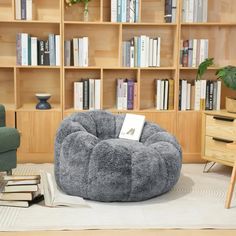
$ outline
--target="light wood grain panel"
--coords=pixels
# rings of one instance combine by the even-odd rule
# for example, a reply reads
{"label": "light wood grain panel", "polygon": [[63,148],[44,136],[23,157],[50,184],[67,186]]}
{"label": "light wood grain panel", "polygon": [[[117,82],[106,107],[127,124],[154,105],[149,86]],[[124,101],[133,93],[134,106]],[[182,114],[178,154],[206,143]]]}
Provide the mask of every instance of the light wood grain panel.
{"label": "light wood grain panel", "polygon": [[141,70],[140,79],[140,108],[143,109],[155,109],[156,105],[156,80],[159,79],[174,79],[176,78],[175,74],[175,70],[164,70],[158,71],[154,69],[152,70]]}
{"label": "light wood grain panel", "polygon": [[112,109],[116,108],[117,100],[116,102],[117,94],[116,95],[117,87],[117,79],[121,79],[119,78],[126,79],[132,79],[136,81],[137,81],[137,70],[135,69],[131,70],[133,69],[127,70],[123,69],[116,70],[104,69],[103,72],[103,109]]}
{"label": "light wood grain panel", "polygon": [[234,163],[233,162],[236,160],[236,157],[235,152],[231,150],[227,147],[227,143],[219,141],[213,140],[213,138],[209,136],[206,136],[205,141],[205,156],[214,158],[217,163],[217,160],[221,160]]}
{"label": "light wood grain panel", "polygon": [[[201,149],[201,112],[178,112],[177,115],[177,136],[180,143],[182,147],[184,155],[185,153],[189,154],[185,157],[189,157],[190,156],[191,152],[194,156],[193,158],[190,157],[191,159],[195,159],[195,157],[199,156],[199,160],[194,160],[198,162],[200,161]],[[188,160],[184,159],[184,161],[188,162]]]}
{"label": "light wood grain panel", "polygon": [[[17,33],[22,33],[20,32],[28,33],[32,36],[38,37],[38,39],[44,39],[44,40],[48,39],[49,32],[50,33],[59,34],[60,30],[60,24],[52,23],[54,24],[48,23],[50,24],[40,23],[25,23],[21,22],[12,24],[13,23],[8,22],[2,23],[4,22],[0,22],[0,46],[1,50],[0,57],[0,65],[2,66],[6,65],[7,66],[11,66],[16,65],[16,37]],[[43,30],[38,30],[41,29]]]}
{"label": "light wood grain panel", "polygon": [[161,42],[160,59],[161,57],[160,64],[162,66],[173,66],[174,64],[174,43],[176,39],[177,34],[176,31],[176,27],[169,26],[169,27],[162,25],[164,26],[146,25],[145,26],[139,25],[124,25],[123,28],[123,33],[122,40],[130,40],[135,36],[147,35],[147,36],[155,38],[157,37],[161,37]]}
{"label": "light wood grain panel", "polygon": [[222,138],[230,140],[236,140],[236,119],[234,120],[223,120],[215,119],[214,117],[218,118],[216,117],[218,116],[213,116],[207,115],[206,118],[206,135],[214,137]]}
{"label": "light wood grain panel", "polygon": [[185,25],[181,27],[181,39],[185,40],[192,39],[207,39],[209,40],[209,44],[208,57],[214,57],[214,60],[215,66],[224,66],[230,64],[236,64],[236,55],[234,52],[236,49],[236,45],[234,42],[234,40],[236,36],[236,26],[220,25],[221,26],[216,25],[212,25],[207,27],[205,25],[199,26],[197,25],[193,26],[189,25]]}
{"label": "light wood grain panel", "polygon": [[12,8],[13,10],[12,0],[1,0],[0,5],[0,20],[11,20],[15,19],[12,17],[15,15],[12,15]]}
{"label": "light wood grain panel", "polygon": [[89,66],[104,66],[110,67],[115,66],[119,66],[119,46],[118,48],[119,42],[119,25],[112,25],[106,24],[108,25],[98,24],[94,25],[84,23],[86,24],[65,24],[65,40],[70,40],[73,38],[75,38],[87,36],[89,39]]}
{"label": "light wood grain panel", "polygon": [[[35,112],[21,111],[17,111],[17,127],[21,134],[21,144],[19,149],[19,153],[41,153],[48,154],[53,153],[54,149],[54,141],[55,135],[61,121],[61,112],[55,112],[39,111]],[[28,160],[28,162],[35,161],[33,160]],[[18,160],[21,161],[21,159]]]}
{"label": "light wood grain panel", "polygon": [[5,104],[14,106],[15,103],[14,98],[14,69],[12,68],[0,68],[0,104]]}
{"label": "light wood grain panel", "polygon": [[54,154],[53,152],[47,153],[35,153],[37,152],[29,153],[26,152],[26,153],[18,151],[17,152],[17,163],[33,163],[37,164],[46,163],[53,163],[54,161]]}
{"label": "light wood grain panel", "polygon": [[64,88],[65,92],[65,99],[64,103],[65,105],[65,109],[68,109],[74,107],[74,82],[79,81],[83,79],[89,78],[90,79],[100,79],[101,71],[102,70],[96,69],[86,69],[70,70],[66,69],[65,72],[65,82],[64,80],[65,86]]}
{"label": "light wood grain panel", "polygon": [[49,99],[49,103],[57,104],[61,104],[60,97],[61,99],[60,92],[61,94],[60,87],[60,70],[58,69],[30,69],[22,68],[24,69],[19,69],[17,75],[17,81],[19,81],[18,87],[19,95],[20,93],[18,104],[19,105],[18,109],[26,104],[30,104],[34,103],[37,104],[38,100],[35,96],[35,93],[49,93],[53,96]]}
{"label": "light wood grain panel", "polygon": [[11,110],[6,110],[6,127],[10,127],[15,128],[15,111]]}

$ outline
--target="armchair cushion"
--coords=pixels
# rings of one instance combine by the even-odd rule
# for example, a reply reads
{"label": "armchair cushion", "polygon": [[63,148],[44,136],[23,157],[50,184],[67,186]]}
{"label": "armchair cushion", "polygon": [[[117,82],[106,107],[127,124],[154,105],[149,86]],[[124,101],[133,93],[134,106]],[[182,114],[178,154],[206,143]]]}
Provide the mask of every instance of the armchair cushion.
{"label": "armchair cushion", "polygon": [[14,150],[18,148],[20,144],[20,137],[19,133],[16,129],[12,128],[2,127],[0,129],[0,153],[6,152],[12,150]]}

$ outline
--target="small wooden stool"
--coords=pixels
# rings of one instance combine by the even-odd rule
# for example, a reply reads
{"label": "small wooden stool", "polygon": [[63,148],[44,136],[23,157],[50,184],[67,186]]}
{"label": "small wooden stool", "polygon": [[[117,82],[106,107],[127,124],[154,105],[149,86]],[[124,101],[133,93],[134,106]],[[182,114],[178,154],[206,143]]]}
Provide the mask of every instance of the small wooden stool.
{"label": "small wooden stool", "polygon": [[[226,199],[225,208],[230,208],[230,206],[232,198],[233,193],[236,180],[236,162],[235,160],[231,176],[231,178],[229,186],[227,195]],[[235,150],[236,153],[236,143],[232,143],[234,144],[227,144],[228,147]]]}

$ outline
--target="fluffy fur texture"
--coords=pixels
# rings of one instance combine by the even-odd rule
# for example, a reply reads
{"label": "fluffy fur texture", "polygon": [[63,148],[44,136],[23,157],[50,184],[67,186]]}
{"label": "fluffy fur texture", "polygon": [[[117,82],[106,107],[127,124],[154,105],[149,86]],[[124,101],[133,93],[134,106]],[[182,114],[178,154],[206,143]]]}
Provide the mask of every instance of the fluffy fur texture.
{"label": "fluffy fur texture", "polygon": [[105,111],[89,111],[84,113],[76,113],[65,119],[62,123],[56,135],[55,148],[55,175],[58,186],[65,192],[70,195],[74,195],[93,200],[102,201],[139,201],[148,199],[159,195],[168,191],[175,185],[179,178],[180,174],[182,158],[181,147],[173,136],[165,131],[157,125],[146,121],[144,127],[141,137],[140,142],[121,139],[118,138],[125,115],[115,115]]}

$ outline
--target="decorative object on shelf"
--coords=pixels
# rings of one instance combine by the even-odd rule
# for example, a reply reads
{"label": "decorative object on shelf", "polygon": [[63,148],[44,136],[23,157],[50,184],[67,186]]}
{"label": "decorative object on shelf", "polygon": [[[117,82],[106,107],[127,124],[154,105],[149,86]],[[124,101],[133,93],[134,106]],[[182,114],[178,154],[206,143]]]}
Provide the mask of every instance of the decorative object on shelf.
{"label": "decorative object on shelf", "polygon": [[84,3],[84,21],[87,22],[89,21],[89,17],[88,4],[90,0],[65,0],[65,1],[68,7],[69,5],[69,7],[72,6],[73,4],[80,3]]}
{"label": "decorative object on shelf", "polygon": [[[217,78],[222,80],[224,82],[225,86],[233,90],[236,90],[236,67],[234,66],[226,66],[221,68],[216,72],[216,74]],[[236,113],[236,96],[234,97],[226,97],[226,110],[229,112]]]}
{"label": "decorative object on shelf", "polygon": [[34,95],[39,99],[39,103],[36,105],[36,109],[43,110],[51,109],[51,105],[46,101],[51,97],[51,94],[47,93],[38,93]]}
{"label": "decorative object on shelf", "polygon": [[202,77],[207,70],[208,67],[213,65],[214,63],[214,58],[206,58],[203,62],[199,64],[197,73],[196,78],[196,80],[201,80],[202,78]]}

